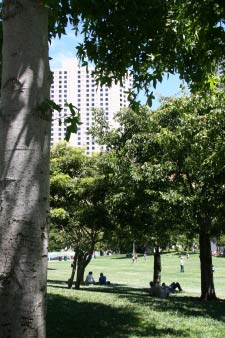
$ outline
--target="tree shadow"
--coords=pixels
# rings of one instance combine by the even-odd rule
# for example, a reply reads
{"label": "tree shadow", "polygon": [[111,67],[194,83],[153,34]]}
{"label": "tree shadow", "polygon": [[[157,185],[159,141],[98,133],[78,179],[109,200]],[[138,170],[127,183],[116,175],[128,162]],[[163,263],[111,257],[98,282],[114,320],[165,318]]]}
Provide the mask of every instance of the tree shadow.
{"label": "tree shadow", "polygon": [[[129,290],[138,290],[130,287],[129,287],[125,284],[116,284],[114,283],[109,285],[104,286],[100,285],[91,285],[87,286],[85,285],[81,285],[80,289],[77,291],[86,291],[106,293],[120,293],[129,294]],[[61,288],[63,289],[68,287],[67,285],[67,281],[57,280],[52,280],[48,279],[47,281],[47,285],[54,288]]]}
{"label": "tree shadow", "polygon": [[114,294],[123,295],[127,298],[129,298],[130,295],[137,295],[138,298],[140,296],[140,292],[141,292],[145,289],[139,288],[134,288],[130,287],[125,284],[112,284],[110,285],[104,286],[100,285],[92,286],[84,286],[79,290],[81,291],[92,292],[105,293],[109,293]]}
{"label": "tree shadow", "polygon": [[[156,327],[156,323],[150,323],[143,325],[140,317],[131,307],[124,307],[118,308],[100,303],[92,302],[82,302],[59,295],[49,294],[48,299],[47,326],[47,338],[107,338],[127,338],[132,336],[147,337],[150,335],[153,337],[162,337],[168,335],[168,329],[164,328],[160,329]],[[185,336],[185,330],[177,330],[174,327],[169,333],[174,337],[180,337]]]}
{"label": "tree shadow", "polygon": [[59,288],[63,289],[68,288],[67,283],[66,281],[58,280],[52,280],[48,279],[47,282],[47,286],[49,286],[55,288]]}
{"label": "tree shadow", "polygon": [[224,321],[225,305],[225,299],[219,299],[211,301],[203,301],[198,297],[183,296],[183,294],[177,293],[172,295],[166,299],[162,299],[150,296],[146,291],[146,289],[140,288],[134,288],[124,285],[120,284],[111,287],[109,286],[87,287],[80,290],[82,291],[108,293],[117,294],[118,299],[125,299],[132,303],[140,304],[146,306],[150,306],[154,310],[160,312],[171,312],[171,314],[178,311],[181,315],[186,316],[193,316],[210,317],[215,320],[220,321]]}
{"label": "tree shadow", "polygon": [[154,310],[161,313],[163,317],[163,312],[170,312],[172,316],[172,314],[178,312],[183,316],[188,317],[192,316],[199,317],[209,317],[216,321],[220,321],[224,322],[225,306],[225,299],[220,299],[209,301],[204,301],[199,298],[201,297],[195,297],[185,296],[181,293],[170,294],[172,295],[169,298],[163,299],[152,297],[146,292],[146,289],[137,289],[127,288],[123,290],[125,291],[119,293],[118,298],[129,298],[130,303],[135,303],[150,307]]}
{"label": "tree shadow", "polygon": [[193,297],[177,295],[178,296],[172,296],[167,299],[158,299],[154,298],[154,300],[150,297],[144,301],[149,303],[153,309],[162,313],[165,312],[169,312],[173,313],[177,311],[183,316],[189,317],[191,316],[198,317],[202,317],[204,318],[209,317],[215,320],[224,322],[225,304],[225,299],[220,299],[209,301],[204,301],[197,297]]}
{"label": "tree shadow", "polygon": [[[212,301],[202,301],[197,297],[192,297],[188,296],[178,293],[172,295],[166,299],[162,299],[150,296],[146,291],[146,289],[140,288],[136,288],[130,287],[124,284],[112,284],[108,286],[93,285],[95,286],[83,286],[78,290],[74,290],[76,297],[76,292],[86,292],[108,294],[112,294],[116,295],[118,299],[123,299],[133,304],[149,307],[153,310],[161,313],[163,317],[163,313],[170,312],[172,315],[178,311],[182,316],[209,317],[218,321],[224,321],[225,305],[225,299],[219,299]],[[59,288],[63,289],[67,288],[66,282],[62,281],[48,280],[50,286],[54,288]]]}
{"label": "tree shadow", "polygon": [[131,260],[132,256],[132,255],[128,257],[125,255],[123,256],[112,256],[111,259],[114,260],[125,260],[123,259],[127,260]]}
{"label": "tree shadow", "polygon": [[[130,256],[122,255],[124,256],[112,256],[111,259],[114,260],[132,260],[132,254],[128,255]],[[140,253],[138,253],[138,259],[140,258],[141,260],[144,256],[144,254]],[[148,253],[147,258],[152,257],[153,257],[153,254],[149,254]]]}
{"label": "tree shadow", "polygon": [[[87,286],[85,285],[81,285],[80,289],[76,291],[94,292],[101,293],[124,294],[127,298],[130,294],[135,294],[140,295],[140,291],[142,291],[146,289],[138,288],[134,288],[130,287],[125,284],[121,284],[113,283],[114,284],[106,285],[107,286],[99,285],[91,285]],[[50,287],[55,288],[59,288],[64,289],[68,287],[66,281],[58,280],[52,280],[48,279],[46,284]]]}

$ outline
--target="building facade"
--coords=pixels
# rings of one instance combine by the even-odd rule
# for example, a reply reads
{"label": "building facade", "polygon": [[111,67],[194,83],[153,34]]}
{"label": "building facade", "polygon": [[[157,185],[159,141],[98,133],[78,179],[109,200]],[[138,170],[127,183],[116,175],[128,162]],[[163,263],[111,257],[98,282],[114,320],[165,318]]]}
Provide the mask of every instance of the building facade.
{"label": "building facade", "polygon": [[111,88],[104,85],[101,87],[96,85],[93,73],[94,67],[83,67],[78,64],[77,59],[65,65],[62,69],[53,69],[53,82],[51,88],[51,99],[62,107],[62,111],[60,113],[56,111],[53,113],[53,117],[51,131],[51,145],[52,145],[65,138],[66,128],[66,124],[64,118],[70,114],[69,108],[65,106],[67,102],[73,104],[79,110],[80,114],[81,125],[79,126],[77,134],[72,134],[69,143],[74,146],[84,148],[87,155],[100,150],[100,146],[96,144],[92,136],[88,134],[90,128],[93,124],[92,113],[93,109],[102,108],[111,128],[116,125],[113,119],[114,114],[124,107],[128,107],[128,90],[132,88],[132,79],[130,75],[126,77],[122,87],[118,84],[112,84]]}

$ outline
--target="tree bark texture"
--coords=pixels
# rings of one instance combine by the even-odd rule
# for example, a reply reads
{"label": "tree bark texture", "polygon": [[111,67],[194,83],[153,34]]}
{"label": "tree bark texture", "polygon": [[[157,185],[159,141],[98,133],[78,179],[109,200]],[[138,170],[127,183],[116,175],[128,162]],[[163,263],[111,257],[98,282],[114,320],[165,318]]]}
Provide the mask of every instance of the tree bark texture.
{"label": "tree bark texture", "polygon": [[0,115],[0,254],[0,338],[44,338],[45,334],[47,259],[47,238],[49,211],[49,158],[51,117],[49,113],[40,109],[39,105],[49,98],[50,76],[48,57],[48,16],[47,9],[37,0],[3,0],[3,46],[2,101]]}
{"label": "tree bark texture", "polygon": [[159,246],[155,247],[154,254],[154,269],[153,282],[154,284],[162,282],[161,281],[161,256],[159,247],[157,247]]}
{"label": "tree bark texture", "polygon": [[210,237],[208,229],[209,229],[209,225],[207,224],[207,220],[206,222],[202,221],[200,227],[199,246],[200,244],[200,258],[201,280],[201,299],[203,300],[207,300],[216,299],[216,295],[214,285],[212,266],[212,259],[211,246]]}

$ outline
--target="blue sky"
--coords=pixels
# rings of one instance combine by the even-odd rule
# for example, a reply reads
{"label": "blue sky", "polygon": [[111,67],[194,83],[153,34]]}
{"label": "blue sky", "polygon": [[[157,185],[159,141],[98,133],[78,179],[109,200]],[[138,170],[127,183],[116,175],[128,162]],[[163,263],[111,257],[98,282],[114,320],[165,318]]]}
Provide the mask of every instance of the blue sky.
{"label": "blue sky", "polygon": [[[62,36],[61,39],[56,38],[52,42],[49,48],[49,53],[51,58],[50,65],[52,69],[56,68],[60,68],[69,60],[76,57],[76,46],[79,42],[79,38],[77,38],[72,30],[67,30],[67,35]],[[180,80],[178,75],[173,75],[175,76],[170,75],[168,80],[166,75],[162,82],[157,85],[157,89],[153,91],[156,98],[155,99],[152,108],[154,109],[159,106],[159,100],[160,96],[170,96],[174,95],[179,94],[180,90],[180,86],[182,83]],[[145,99],[144,95],[140,95],[140,98],[143,104],[145,103]]]}

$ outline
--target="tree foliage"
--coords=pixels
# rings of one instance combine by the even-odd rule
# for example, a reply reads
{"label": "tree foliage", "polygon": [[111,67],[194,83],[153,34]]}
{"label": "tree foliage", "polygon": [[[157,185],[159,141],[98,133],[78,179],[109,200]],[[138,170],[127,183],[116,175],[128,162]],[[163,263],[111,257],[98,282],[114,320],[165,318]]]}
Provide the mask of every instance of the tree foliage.
{"label": "tree foliage", "polygon": [[149,99],[150,104],[153,97],[152,87],[156,88],[157,82],[161,82],[164,74],[171,74],[178,73],[182,79],[186,81],[192,89],[198,89],[204,86],[213,86],[217,80],[212,75],[219,65],[224,71],[225,19],[225,6],[222,0],[213,1],[209,0],[198,2],[191,0],[183,2],[178,0],[168,1],[152,1],[144,0],[140,3],[136,0],[124,0],[120,1],[106,0],[102,1],[64,0],[57,1],[51,0],[45,0],[45,4],[49,9],[49,39],[65,34],[68,22],[73,26],[75,34],[80,36],[82,41],[77,48],[78,56],[85,65],[89,60],[96,64],[96,78],[102,83],[111,84],[112,80],[121,81],[128,71],[134,76],[134,91],[130,96],[130,100],[134,99],[137,91],[144,89]]}
{"label": "tree foliage", "polygon": [[136,0],[127,0],[117,1],[109,0],[99,1],[65,0],[56,1],[52,0],[44,0],[43,4],[49,9],[49,42],[57,36],[60,37],[65,34],[68,24],[72,25],[75,35],[79,35],[81,42],[76,48],[79,59],[86,65],[90,61],[95,63],[96,67],[95,74],[97,80],[102,84],[106,83],[110,85],[112,80],[121,81],[128,71],[134,76],[134,90],[130,95],[130,101],[134,100],[138,91],[144,89],[148,97],[148,103],[151,103],[153,97],[152,88],[162,81],[163,75],[179,73],[181,79],[185,80],[193,89],[212,86],[219,81],[212,75],[219,66],[224,75],[224,60],[225,32],[225,6],[222,0],[206,0],[199,2],[189,0],[184,3],[178,0],[168,1],[152,1],[144,0],[140,3]]}
{"label": "tree foliage", "polygon": [[82,1],[76,1],[76,9],[81,16],[82,33],[84,38],[78,49],[78,56],[84,61],[88,59],[96,63],[96,75],[104,83],[111,83],[112,79],[120,82],[128,71],[134,76],[134,88],[138,90],[144,89],[149,96],[149,102],[152,97],[150,86],[155,88],[158,81],[162,81],[162,75],[177,73],[194,89],[207,85],[212,81],[211,75],[220,63],[223,68],[225,37],[224,25],[225,21],[225,6],[223,1],[216,1],[208,0],[197,2],[192,0],[184,2],[176,0],[170,1],[151,1],[145,0],[141,2],[128,0],[118,1],[106,0],[101,2],[97,1],[88,2]]}
{"label": "tree foliage", "polygon": [[[222,90],[216,90],[179,98],[167,99],[157,111],[150,111],[144,106],[139,113],[131,110],[120,112],[117,117],[120,127],[116,130],[105,132],[103,139],[100,133],[100,138],[107,146],[114,159],[113,164],[115,171],[115,179],[124,180],[127,193],[133,197],[135,207],[129,208],[133,218],[137,205],[139,211],[136,215],[140,217],[142,225],[147,224],[152,235],[158,233],[159,237],[181,233],[185,233],[189,238],[199,235],[200,241],[200,252],[202,283],[202,298],[215,297],[211,265],[210,237],[224,234],[225,187],[224,136],[225,131],[224,116],[224,94]],[[97,134],[98,127],[94,130]]]}
{"label": "tree foliage", "polygon": [[69,285],[71,288],[76,267],[77,271],[76,287],[79,288],[80,284],[83,280],[84,269],[87,266],[91,259],[97,243],[103,239],[104,232],[110,224],[107,208],[107,196],[109,188],[108,182],[104,175],[102,175],[98,165],[97,157],[94,155],[90,157],[85,156],[82,150],[74,148],[63,143],[53,146],[51,160],[51,217],[50,244],[58,246],[61,241],[61,248],[72,248],[75,253],[75,257],[73,265],[72,278],[69,279]]}
{"label": "tree foliage", "polygon": [[[66,28],[70,22],[74,30],[75,35],[79,34],[82,40],[77,48],[78,56],[82,62],[93,61],[96,65],[96,76],[103,83],[110,84],[112,80],[121,81],[128,71],[134,75],[134,86],[137,90],[144,89],[151,99],[152,95],[149,85],[156,87],[157,82],[162,80],[163,74],[173,74],[177,72],[192,88],[199,88],[206,84],[211,85],[213,81],[211,75],[217,68],[219,64],[224,71],[225,19],[225,6],[222,0],[206,0],[199,2],[189,0],[184,3],[178,0],[168,1],[152,1],[144,0],[140,3],[136,0],[127,0],[117,1],[109,0],[99,1],[65,0],[56,1],[52,0],[44,0],[43,4],[49,9],[49,41],[58,36],[59,38],[66,33]],[[3,5],[7,7],[7,2]]]}

